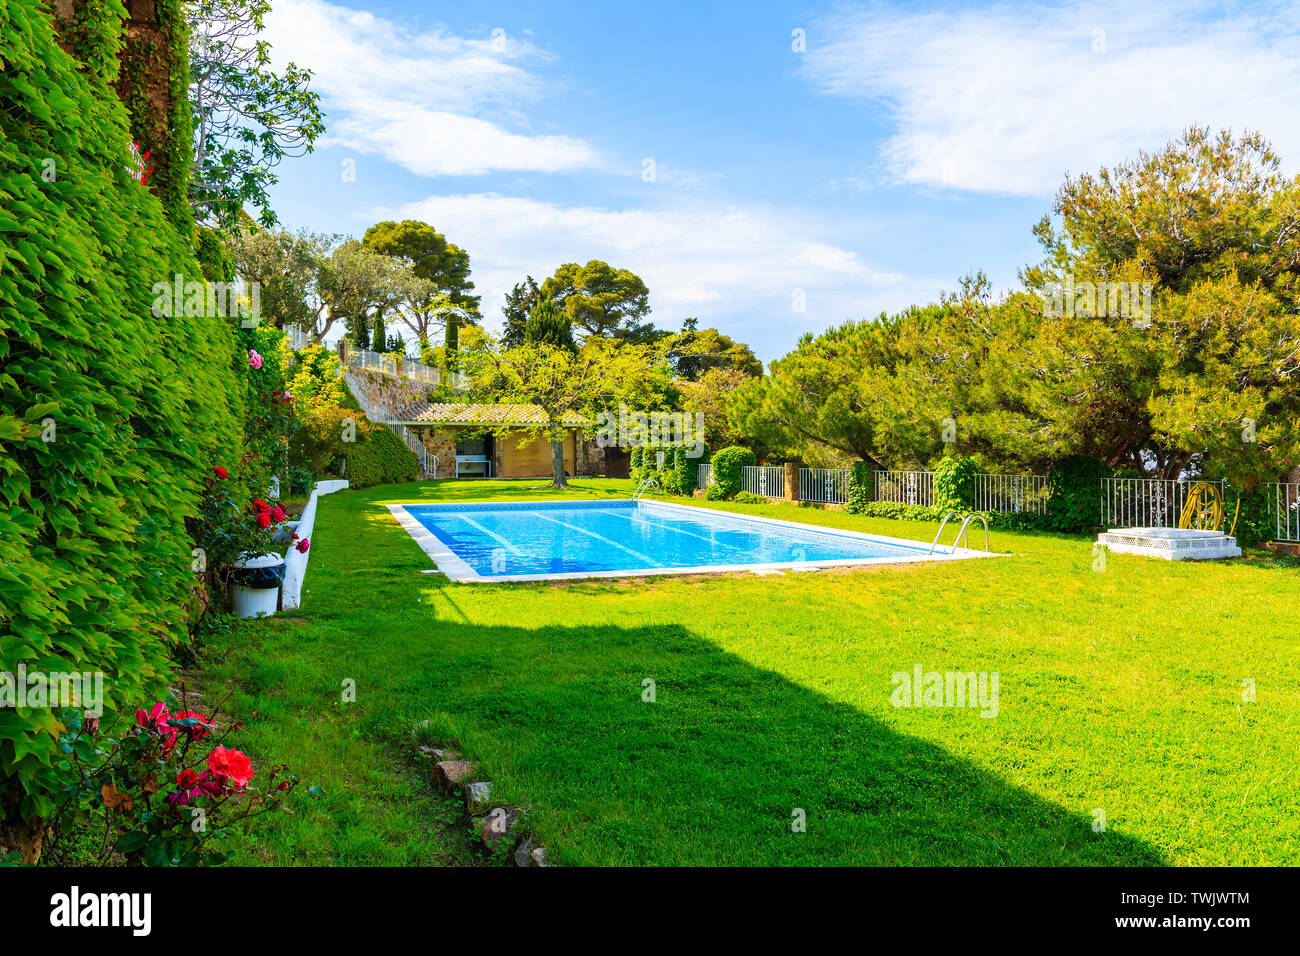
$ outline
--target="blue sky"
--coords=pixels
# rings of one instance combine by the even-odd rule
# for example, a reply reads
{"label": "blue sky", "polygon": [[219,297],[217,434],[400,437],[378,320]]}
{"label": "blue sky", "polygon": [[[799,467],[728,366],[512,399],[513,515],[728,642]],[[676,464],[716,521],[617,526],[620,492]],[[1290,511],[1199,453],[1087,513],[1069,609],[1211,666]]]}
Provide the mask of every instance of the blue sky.
{"label": "blue sky", "polygon": [[285,226],[354,235],[385,218],[423,218],[468,251],[489,326],[499,322],[499,297],[527,273],[541,280],[562,263],[598,258],[641,274],[649,286],[655,324],[676,329],[687,315],[751,344],[765,361],[788,352],[801,333],[935,299],[968,272],[983,268],[999,290],[1016,286],[1017,269],[1039,256],[1031,231],[1063,177],[1159,147],[1190,123],[1258,129],[1272,140],[1292,172],[1300,150],[1300,4],[1015,3],[926,5],[822,3],[393,3],[275,0],[267,32],[275,58],[312,68],[327,111],[327,135],[313,155],[284,162],[272,200]]}

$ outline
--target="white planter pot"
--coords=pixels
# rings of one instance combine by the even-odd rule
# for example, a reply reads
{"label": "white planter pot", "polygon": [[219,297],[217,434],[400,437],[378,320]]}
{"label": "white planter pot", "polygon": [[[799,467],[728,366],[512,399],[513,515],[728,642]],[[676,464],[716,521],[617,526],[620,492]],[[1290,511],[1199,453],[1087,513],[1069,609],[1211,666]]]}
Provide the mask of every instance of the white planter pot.
{"label": "white planter pot", "polygon": [[237,584],[232,586],[232,609],[239,618],[246,619],[274,615],[277,611],[280,587],[256,589]]}

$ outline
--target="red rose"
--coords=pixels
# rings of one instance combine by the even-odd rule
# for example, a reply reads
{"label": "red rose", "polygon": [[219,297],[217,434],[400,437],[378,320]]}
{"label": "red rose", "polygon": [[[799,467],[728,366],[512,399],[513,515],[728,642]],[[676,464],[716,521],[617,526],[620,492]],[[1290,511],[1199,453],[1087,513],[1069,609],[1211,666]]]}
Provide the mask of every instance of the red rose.
{"label": "red rose", "polygon": [[218,478],[225,479],[228,477],[228,472],[223,466],[214,466],[213,470]]}
{"label": "red rose", "polygon": [[265,500],[257,499],[252,502],[252,505],[260,512],[265,512],[270,510],[270,507]]}
{"label": "red rose", "polygon": [[259,526],[264,529],[269,527],[271,522],[271,518],[268,512],[260,512],[257,517]]}
{"label": "red rose", "polygon": [[270,513],[273,520],[278,523],[284,520],[286,516],[284,509],[278,505],[272,509]]}
{"label": "red rose", "polygon": [[250,760],[242,751],[228,749],[222,746],[217,746],[208,757],[208,766],[221,782],[233,789],[240,790],[246,787],[255,774]]}
{"label": "red rose", "polygon": [[308,552],[310,544],[309,539],[301,539],[296,546],[296,550],[303,554]]}
{"label": "red rose", "polygon": [[184,769],[177,774],[176,781],[177,785],[184,790],[189,790],[197,785],[198,775],[193,769]]}

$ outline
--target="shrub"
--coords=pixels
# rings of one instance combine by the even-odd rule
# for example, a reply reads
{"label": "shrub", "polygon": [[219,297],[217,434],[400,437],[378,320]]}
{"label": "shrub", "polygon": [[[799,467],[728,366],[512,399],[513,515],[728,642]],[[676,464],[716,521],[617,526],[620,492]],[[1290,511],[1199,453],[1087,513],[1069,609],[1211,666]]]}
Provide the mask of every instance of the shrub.
{"label": "shrub", "polygon": [[[128,114],[116,92],[122,5],[74,4],[78,21],[67,37],[82,62],[76,62],[53,36],[53,6],[20,0],[0,5],[0,224],[0,532],[0,593],[19,597],[0,601],[0,658],[7,668],[103,672],[113,708],[160,690],[170,670],[170,650],[188,639],[186,611],[195,581],[186,518],[197,513],[201,488],[217,453],[238,459],[247,367],[227,320],[173,309],[163,317],[159,289],[201,279],[188,228],[179,232],[158,198],[133,177]],[[34,856],[40,845],[36,821],[48,817],[66,782],[58,742],[75,710],[68,708],[1,709],[0,727],[0,841]],[[172,169],[183,197],[185,171]],[[183,131],[180,156],[191,147]]]}
{"label": "shrub", "polygon": [[973,509],[975,502],[975,476],[978,470],[975,461],[970,457],[959,455],[950,455],[943,458],[934,470],[933,483],[935,507],[943,512],[954,510],[963,511]]}
{"label": "shrub", "polygon": [[287,493],[290,497],[300,497],[309,495],[315,482],[315,476],[310,469],[298,467],[290,467],[288,472]]}
{"label": "shrub", "polygon": [[635,482],[639,484],[646,476],[643,469],[645,450],[643,446],[639,445],[635,445],[630,449],[629,474],[631,479]]}
{"label": "shrub", "polygon": [[724,500],[728,497],[723,488],[715,483],[710,483],[705,492],[705,499],[711,501],[717,501]]}
{"label": "shrub", "polygon": [[419,472],[419,458],[389,427],[379,424],[363,421],[363,426],[358,429],[359,440],[349,446],[345,453],[346,467],[343,475],[348,479],[350,488],[363,488],[378,484],[414,481]]}
{"label": "shrub", "polygon": [[692,458],[687,455],[685,449],[679,448],[674,450],[674,470],[677,474],[678,495],[691,496],[698,487],[699,464],[703,461],[703,458]]}
{"label": "shrub", "polygon": [[[120,717],[121,731],[113,735],[99,727],[99,721],[74,713],[59,744],[72,779],[61,800],[49,862],[65,866],[69,861],[62,840],[77,828],[93,829],[93,864],[109,865],[120,852],[127,865],[166,866],[219,865],[227,859],[215,842],[227,839],[233,830],[246,831],[246,821],[281,807],[301,781],[282,765],[257,769],[243,752],[223,746],[230,730],[219,731],[214,718],[184,709],[170,713],[166,702],[156,703],[149,711],[137,710],[134,720]],[[312,796],[321,796],[319,788],[311,787]]]}
{"label": "shrub", "polygon": [[865,514],[869,505],[873,504],[874,492],[872,470],[869,463],[862,461],[858,461],[851,466],[849,479],[848,496],[845,511],[851,514]]}
{"label": "shrub", "polygon": [[736,493],[731,500],[738,503],[751,504],[770,504],[771,500],[766,497],[748,492],[743,490]]}
{"label": "shrub", "polygon": [[1103,460],[1083,455],[1075,455],[1064,458],[1053,465],[1048,475],[1048,526],[1056,530],[1071,532],[1086,531],[1100,524],[1101,479],[1112,476],[1111,469]]}
{"label": "shrub", "polygon": [[[908,504],[897,502],[866,502],[855,514],[888,519],[939,522],[950,509]],[[1046,516],[1041,516],[1035,513],[1016,513],[1006,514],[990,512],[981,512],[986,518],[990,528],[1018,531],[1031,530],[1042,530],[1048,527]],[[971,528],[980,528],[979,522],[972,522]],[[958,519],[954,518],[949,523],[950,529]],[[962,517],[969,513],[964,511]]]}
{"label": "shrub", "polygon": [[753,451],[742,446],[730,446],[720,450],[713,455],[712,484],[722,490],[720,494],[722,498],[730,497],[741,489],[743,478],[743,467],[757,465],[757,459]]}
{"label": "shrub", "polygon": [[1267,489],[1260,487],[1251,492],[1240,491],[1230,485],[1226,487],[1224,510],[1224,533],[1231,531],[1242,546],[1257,546],[1273,538],[1276,528],[1269,508],[1268,493]]}

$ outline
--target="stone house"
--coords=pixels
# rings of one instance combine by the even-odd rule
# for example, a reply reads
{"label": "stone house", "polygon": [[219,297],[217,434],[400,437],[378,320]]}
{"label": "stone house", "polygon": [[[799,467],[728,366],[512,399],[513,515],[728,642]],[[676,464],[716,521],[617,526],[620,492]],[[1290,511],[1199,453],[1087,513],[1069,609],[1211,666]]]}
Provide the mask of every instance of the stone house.
{"label": "stone house", "polygon": [[[535,405],[458,404],[425,402],[411,404],[393,413],[391,424],[403,425],[417,434],[429,453],[437,457],[436,477],[550,478],[552,473],[552,457],[545,410]],[[571,475],[604,475],[604,449],[584,435],[592,424],[576,412],[564,415],[563,455],[566,472]]]}

